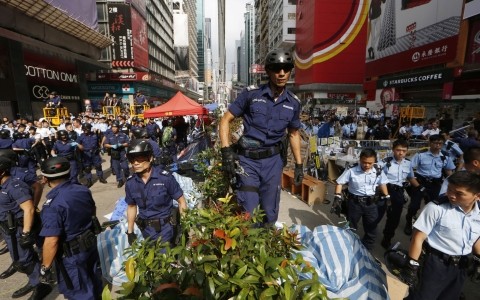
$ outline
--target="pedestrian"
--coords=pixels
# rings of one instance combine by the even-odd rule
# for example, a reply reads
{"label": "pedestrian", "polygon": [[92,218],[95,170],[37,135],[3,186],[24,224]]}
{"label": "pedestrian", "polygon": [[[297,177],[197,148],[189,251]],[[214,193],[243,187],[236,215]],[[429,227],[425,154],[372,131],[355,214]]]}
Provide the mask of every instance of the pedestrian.
{"label": "pedestrian", "polygon": [[92,132],[92,125],[88,123],[82,124],[83,134],[78,137],[76,145],[81,152],[82,162],[86,180],[87,180],[86,186],[90,188],[93,184],[91,170],[92,172],[92,166],[94,166],[96,170],[96,174],[100,182],[106,184],[107,182],[103,176],[102,163],[102,159],[100,155],[100,145],[98,136]]}
{"label": "pedestrian", "polygon": [[125,183],[126,178],[130,177],[128,164],[125,150],[129,143],[129,139],[127,135],[119,131],[120,125],[118,121],[112,121],[111,132],[105,137],[104,148],[110,149],[110,153],[112,161],[111,163],[115,173],[117,184],[117,188],[121,188]]}
{"label": "pedestrian", "polygon": [[385,158],[379,162],[382,171],[386,174],[388,181],[387,187],[391,202],[379,207],[378,223],[379,223],[386,211],[386,220],[381,243],[382,247],[386,249],[390,248],[392,239],[395,235],[395,231],[399,224],[404,205],[406,202],[404,195],[404,184],[408,181],[411,186],[418,187],[420,183],[415,179],[411,161],[405,157],[408,151],[408,142],[404,139],[399,139],[393,142],[392,149],[393,155]]}
{"label": "pedestrian", "polygon": [[415,176],[420,185],[416,187],[412,190],[411,200],[407,211],[406,220],[404,231],[405,235],[411,235],[413,219],[416,215],[421,205],[421,200],[424,199],[426,203],[438,197],[441,187],[443,179],[443,172],[445,172],[446,176],[450,176],[456,167],[450,157],[445,155],[440,151],[445,142],[444,137],[438,134],[434,134],[429,136],[429,149],[415,154],[411,161],[413,169],[416,169]]}
{"label": "pedestrian", "polygon": [[440,198],[427,204],[414,224],[414,229],[408,253],[409,259],[406,267],[403,271],[403,277],[410,286],[415,286],[417,281],[417,274],[420,267],[419,260],[423,249],[426,255],[423,259],[421,276],[418,287],[410,289],[410,293],[406,299],[411,300],[459,299],[467,275],[468,255],[473,254],[476,276],[480,267],[480,210],[478,204],[480,197],[480,175],[466,171],[459,171],[450,176],[446,197]]}
{"label": "pedestrian", "polygon": [[0,223],[2,234],[12,259],[13,263],[7,270],[0,274],[0,279],[4,279],[9,277],[17,271],[28,275],[28,281],[26,285],[17,290],[12,294],[12,298],[19,298],[33,291],[33,293],[29,299],[42,299],[51,292],[52,288],[48,285],[40,283],[39,276],[40,265],[37,254],[33,248],[36,239],[36,235],[41,226],[38,219],[35,223],[35,207],[33,201],[33,196],[29,186],[20,180],[11,176],[10,171],[12,167],[12,160],[2,156],[0,159],[0,184],[1,188],[0,199]]}
{"label": "pedestrian", "polygon": [[[187,207],[183,192],[173,175],[157,166],[153,166],[153,154],[151,145],[146,139],[137,139],[128,146],[127,157],[132,166],[134,173],[127,181],[125,188],[126,195],[125,200],[128,205],[127,212],[128,227],[127,234],[129,243],[132,244],[136,238],[134,231],[134,222],[139,227],[144,238],[149,238],[152,240],[156,240],[160,238],[164,242],[169,242],[173,245],[176,239],[179,235],[179,227],[180,221],[178,213],[183,214]],[[174,210],[173,200],[178,201],[178,210]]]}
{"label": "pedestrian", "polygon": [[77,144],[75,141],[70,140],[68,132],[65,130],[59,130],[57,133],[57,139],[53,146],[51,153],[52,157],[58,156],[66,158],[70,164],[70,181],[74,182],[78,182],[78,172],[76,160],[75,155]]}
{"label": "pedestrian", "polygon": [[41,173],[45,182],[52,189],[47,195],[41,211],[42,228],[39,236],[44,237],[42,257],[42,264],[40,272],[42,282],[54,282],[52,268],[55,261],[55,271],[59,292],[67,299],[101,299],[102,284],[96,238],[93,228],[96,217],[96,206],[90,190],[86,187],[70,181],[70,170],[69,161],[62,157],[54,157],[42,162]]}
{"label": "pedestrian", "polygon": [[[378,224],[379,206],[389,205],[390,199],[386,185],[388,181],[386,174],[376,165],[377,154],[373,149],[367,148],[361,151],[359,158],[359,163],[350,168],[346,169],[337,180],[335,191],[334,201],[332,205],[332,210],[340,216],[342,200],[344,202],[342,191],[344,185],[348,185],[348,192],[346,197],[347,217],[350,227],[357,229],[360,218],[362,218],[364,233],[362,240],[363,245],[369,250],[373,249],[376,237],[376,229]],[[381,196],[376,195],[377,188],[380,188]]]}
{"label": "pedestrian", "polygon": [[[238,185],[237,200],[244,210],[252,214],[254,209],[259,206],[265,213],[264,223],[274,224],[278,218],[281,188],[280,184],[286,153],[287,138],[291,146],[295,164],[294,175],[294,185],[301,185],[303,178],[303,166],[300,148],[300,117],[301,105],[299,99],[290,91],[286,87],[294,65],[292,54],[288,50],[278,49],[269,52],[266,57],[265,69],[269,79],[269,83],[256,87],[251,87],[242,92],[230,106],[222,118],[220,124],[220,134],[222,158],[222,168],[228,177],[237,176]],[[238,142],[238,154],[239,168],[236,167],[236,154],[230,140],[230,123],[237,117],[243,118],[244,133]],[[235,171],[241,169],[244,174],[236,176]],[[282,157],[281,152],[285,153]]]}

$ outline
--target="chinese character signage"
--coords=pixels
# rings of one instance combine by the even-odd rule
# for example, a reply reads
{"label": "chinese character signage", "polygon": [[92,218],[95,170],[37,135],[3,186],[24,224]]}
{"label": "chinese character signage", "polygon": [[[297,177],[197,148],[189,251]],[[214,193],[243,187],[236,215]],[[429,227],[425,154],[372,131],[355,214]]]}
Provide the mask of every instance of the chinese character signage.
{"label": "chinese character signage", "polygon": [[109,30],[113,45],[111,46],[112,62],[112,68],[126,68],[134,66],[133,53],[133,42],[130,6],[125,4],[108,4],[108,10]]}

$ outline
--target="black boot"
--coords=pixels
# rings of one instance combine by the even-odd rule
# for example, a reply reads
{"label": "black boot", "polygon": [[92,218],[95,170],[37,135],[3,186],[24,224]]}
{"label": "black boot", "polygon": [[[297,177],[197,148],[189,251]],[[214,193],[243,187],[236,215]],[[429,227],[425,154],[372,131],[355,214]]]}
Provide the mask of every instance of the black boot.
{"label": "black boot", "polygon": [[117,185],[117,188],[121,188],[124,184],[124,181],[122,180],[120,180]]}
{"label": "black boot", "polygon": [[0,279],[5,279],[11,276],[17,272],[17,270],[13,263],[5,270],[5,271],[0,274]]}
{"label": "black boot", "polygon": [[9,252],[8,248],[6,247],[8,246],[4,246],[1,250],[0,248],[0,255],[2,255]]}
{"label": "black boot", "polygon": [[12,294],[12,298],[18,298],[22,297],[27,294],[31,292],[35,287],[27,283],[27,284],[16,291]]}
{"label": "black boot", "polygon": [[100,182],[104,184],[108,183],[107,182],[103,177],[100,177],[99,179],[99,183]]}
{"label": "black boot", "polygon": [[385,249],[388,250],[391,246],[391,238],[386,238],[388,237],[384,236],[381,242],[381,246]]}
{"label": "black boot", "polygon": [[86,185],[89,189],[93,184],[92,180],[90,179],[88,179]]}
{"label": "black boot", "polygon": [[43,299],[52,291],[52,287],[49,285],[41,283],[40,282],[37,286],[36,285],[32,294],[29,298],[29,300],[41,300]]}

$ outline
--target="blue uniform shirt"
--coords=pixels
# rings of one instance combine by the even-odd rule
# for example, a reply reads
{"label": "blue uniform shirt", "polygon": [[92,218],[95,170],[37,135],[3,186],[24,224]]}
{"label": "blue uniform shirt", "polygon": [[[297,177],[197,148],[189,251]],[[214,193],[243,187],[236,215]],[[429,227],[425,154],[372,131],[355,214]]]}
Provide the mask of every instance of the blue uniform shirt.
{"label": "blue uniform shirt", "polygon": [[412,135],[417,136],[421,136],[424,130],[423,126],[420,126],[414,125],[411,127],[411,131]]}
{"label": "blue uniform shirt", "polygon": [[347,124],[343,125],[342,129],[342,133],[343,137],[350,138],[354,137],[354,135],[357,129],[357,125],[354,123],[349,123],[351,124]]}
{"label": "blue uniform shirt", "polygon": [[157,133],[159,130],[159,128],[157,124],[155,123],[147,123],[147,125],[145,127],[147,131],[148,136],[151,137],[153,137],[158,134]]}
{"label": "blue uniform shirt", "polygon": [[272,146],[278,143],[286,133],[286,128],[295,128],[297,129],[301,127],[299,116],[301,107],[298,99],[291,91],[285,90],[278,98],[275,102],[269,84],[265,84],[256,89],[247,89],[241,93],[229,107],[229,111],[236,117],[243,116],[244,136],[250,137],[262,142],[266,146]]}
{"label": "blue uniform shirt", "polygon": [[18,139],[12,144],[12,148],[29,149],[31,149],[31,147],[35,141],[35,139],[31,138],[21,138],[23,139]]}
{"label": "blue uniform shirt", "polygon": [[66,157],[68,159],[73,159],[73,158],[75,147],[70,144],[72,143],[68,141],[66,142],[62,142],[64,141],[57,140],[54,144],[53,148],[52,149],[56,152],[58,156],[62,157]]}
{"label": "blue uniform shirt", "polygon": [[46,200],[41,211],[42,229],[39,235],[44,237],[53,236],[58,236],[64,241],[69,241],[91,228],[92,224],[92,217],[95,211],[95,204],[90,190],[86,187],[82,185],[73,183],[70,181],[66,181],[53,188],[46,196]]}
{"label": "blue uniform shirt", "polygon": [[438,205],[432,202],[427,204],[414,225],[416,229],[426,234],[430,246],[448,255],[467,255],[471,253],[473,244],[480,238],[480,212],[477,201],[474,209],[467,214],[458,206],[449,203],[445,203]]}
{"label": "blue uniform shirt", "polygon": [[387,175],[388,183],[393,184],[398,186],[402,186],[406,179],[414,178],[413,168],[411,162],[407,159],[403,159],[400,163],[392,157],[388,157],[391,158],[390,162],[386,159],[381,160],[378,164],[382,167],[382,171]]}
{"label": "blue uniform shirt", "polygon": [[169,216],[173,205],[172,199],[178,199],[184,194],[178,183],[171,173],[162,170],[161,167],[153,166],[151,175],[146,184],[143,181],[136,173],[127,179],[125,190],[126,194],[125,200],[128,205],[137,205],[139,208],[138,216],[143,219],[164,218]]}
{"label": "blue uniform shirt", "polygon": [[380,174],[377,174],[377,170],[373,168],[366,172],[362,169],[360,165],[357,165],[349,169],[346,169],[341,176],[337,178],[337,184],[343,185],[348,184],[348,191],[353,194],[359,196],[371,196],[375,195],[376,190],[377,186],[388,183],[388,179],[384,172],[380,172]]}
{"label": "blue uniform shirt", "polygon": [[149,139],[148,141],[147,139],[148,143],[152,146],[153,157],[154,155],[155,158],[160,156],[161,154],[161,150],[159,145],[155,141]]}
{"label": "blue uniform shirt", "polygon": [[32,200],[32,193],[30,187],[24,182],[11,176],[0,186],[0,221],[7,221],[7,214],[10,210],[14,214],[17,219],[23,216],[23,211],[20,207],[20,203],[21,204],[28,200]]}
{"label": "blue uniform shirt", "polygon": [[10,169],[10,173],[11,177],[15,178],[24,182],[28,185],[30,186],[37,182],[37,175],[34,173],[30,172],[27,168],[23,168],[15,166]]}
{"label": "blue uniform shirt", "polygon": [[103,144],[107,144],[112,145],[128,143],[129,141],[129,139],[127,135],[121,132],[118,132],[115,134],[112,132],[106,136],[105,143]]}
{"label": "blue uniform shirt", "polygon": [[84,148],[83,152],[84,151],[94,151],[98,149],[98,138],[96,134],[90,133],[92,134],[85,135],[87,134],[81,134],[79,138],[78,136],[77,143],[82,145]]}
{"label": "blue uniform shirt", "polygon": [[442,177],[442,169],[450,170],[454,170],[456,168],[451,158],[440,153],[436,155],[429,151],[428,151],[415,154],[411,161],[412,163],[412,167],[416,168],[416,172],[420,175],[424,177],[430,178],[434,178],[438,179]]}
{"label": "blue uniform shirt", "polygon": [[458,144],[450,140],[447,140],[442,147],[441,151],[442,150],[445,154],[446,153],[454,160],[463,155],[463,151],[460,148]]}
{"label": "blue uniform shirt", "polygon": [[13,140],[9,138],[5,139],[0,139],[0,149],[10,149],[12,148]]}

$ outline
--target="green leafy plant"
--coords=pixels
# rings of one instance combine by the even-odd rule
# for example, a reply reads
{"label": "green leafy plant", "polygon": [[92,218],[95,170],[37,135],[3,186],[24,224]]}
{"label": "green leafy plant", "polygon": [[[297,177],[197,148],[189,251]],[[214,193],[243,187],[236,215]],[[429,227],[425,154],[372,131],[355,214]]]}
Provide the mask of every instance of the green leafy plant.
{"label": "green leafy plant", "polygon": [[205,200],[203,205],[209,205],[209,202],[217,199],[228,192],[229,186],[229,181],[222,170],[220,150],[219,152],[217,148],[208,148],[197,155],[197,166],[200,171],[205,179],[203,182],[198,183],[198,187]]}
{"label": "green leafy plant", "polygon": [[[208,207],[190,211],[183,217],[182,224],[186,230],[180,245],[173,248],[160,241],[144,241],[133,245],[128,251],[133,255],[126,263],[126,271],[129,282],[123,284],[120,293],[123,299],[294,299],[327,299],[326,289],[319,281],[315,270],[299,255],[293,258],[291,252],[302,247],[297,238],[297,233],[290,232],[287,228],[263,227],[257,226],[264,216],[262,212],[256,211],[251,215],[240,210],[229,194],[228,195]],[[312,279],[306,280],[300,278],[299,273],[309,274]]]}

